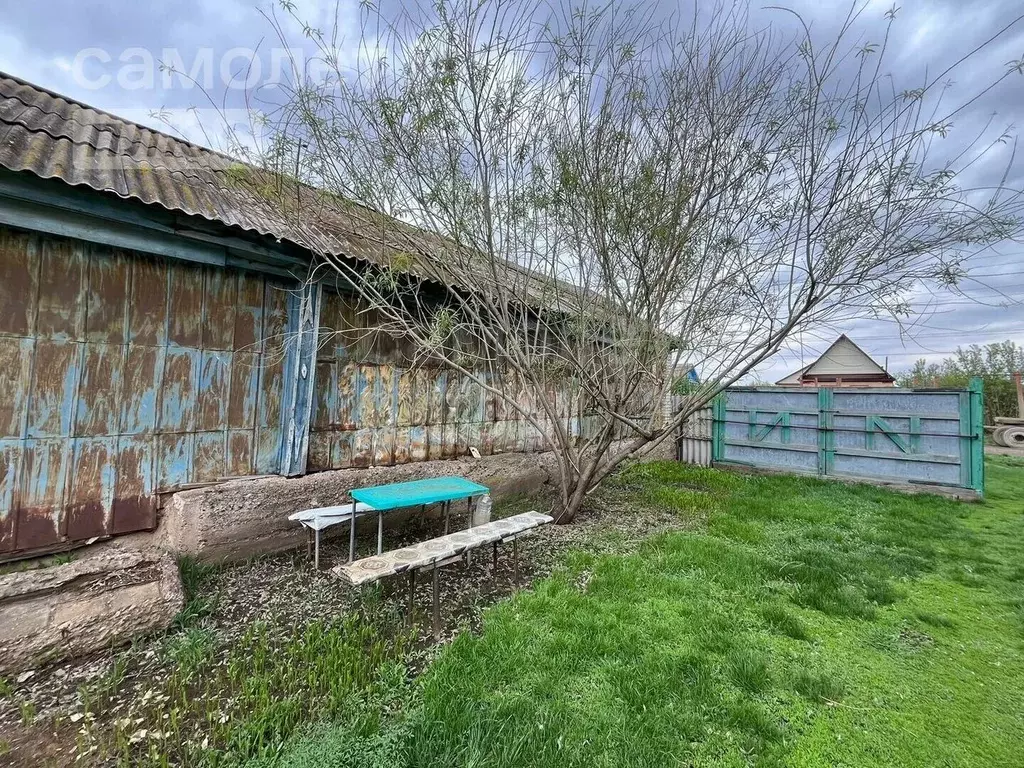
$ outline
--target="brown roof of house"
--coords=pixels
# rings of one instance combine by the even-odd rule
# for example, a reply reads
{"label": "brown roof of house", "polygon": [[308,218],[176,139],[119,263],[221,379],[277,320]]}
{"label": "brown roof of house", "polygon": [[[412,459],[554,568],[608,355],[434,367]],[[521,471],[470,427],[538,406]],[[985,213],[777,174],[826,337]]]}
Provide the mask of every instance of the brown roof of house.
{"label": "brown roof of house", "polygon": [[[459,259],[460,279],[453,279],[451,256],[455,243],[310,186],[286,180],[287,194],[260,194],[260,187],[270,175],[226,155],[118,117],[0,72],[0,167],[132,199],[296,244],[320,256],[348,257],[399,268],[420,278],[476,288],[494,281],[489,260]],[[524,280],[534,300],[552,308],[555,282],[510,263],[502,267],[501,283]],[[449,254],[443,265],[434,257],[445,251]],[[558,293],[573,289],[563,283]]]}

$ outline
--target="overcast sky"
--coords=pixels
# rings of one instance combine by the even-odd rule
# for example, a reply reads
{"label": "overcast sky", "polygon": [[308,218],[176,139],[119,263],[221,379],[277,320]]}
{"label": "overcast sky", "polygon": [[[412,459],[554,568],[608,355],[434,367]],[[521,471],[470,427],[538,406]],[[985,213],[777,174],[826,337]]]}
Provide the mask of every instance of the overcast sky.
{"label": "overcast sky", "polygon": [[[216,145],[222,142],[215,129],[207,136],[199,126],[216,127],[208,112],[191,113],[189,107],[209,108],[203,92],[159,71],[159,62],[172,60],[186,71],[209,73],[210,94],[217,103],[240,108],[243,89],[225,88],[224,82],[233,78],[240,84],[247,76],[263,84],[273,78],[272,48],[280,46],[264,14],[274,11],[270,2],[249,0],[0,0],[0,70],[140,123],[168,130],[153,113],[159,112],[192,141]],[[757,372],[760,378],[774,381],[815,358],[843,331],[895,373],[907,368],[918,358],[939,359],[960,345],[1012,339],[1024,345],[1024,246],[1009,244],[973,259],[961,296],[920,294],[913,338],[902,339],[894,323],[865,320],[804,335]],[[901,0],[890,67],[899,74],[943,69],[1023,11],[1020,0]],[[1024,125],[1024,76],[1018,76],[959,118],[953,129],[965,132],[993,117],[999,125]],[[958,86],[996,78],[1011,60],[1024,59],[1024,27],[1022,23],[958,73]],[[788,2],[754,3],[756,21],[785,24],[780,13],[764,10],[760,6],[785,4],[800,11],[818,30],[833,28],[849,6],[848,0]],[[336,12],[334,0],[296,0],[301,16],[326,28]],[[892,2],[872,2],[864,14],[864,39],[871,42]],[[339,15],[347,40],[357,40],[358,3],[342,0]],[[256,74],[246,67],[247,52],[259,46],[262,71]],[[292,40],[301,39],[300,29],[286,26]],[[665,4],[666,13],[677,8],[674,4]]]}

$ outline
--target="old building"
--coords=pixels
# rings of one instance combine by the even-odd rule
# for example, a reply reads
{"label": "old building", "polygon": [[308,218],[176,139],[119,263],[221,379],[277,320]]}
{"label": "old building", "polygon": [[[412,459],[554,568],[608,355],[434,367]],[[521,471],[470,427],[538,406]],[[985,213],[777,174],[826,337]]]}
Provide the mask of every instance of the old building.
{"label": "old building", "polygon": [[[375,213],[351,204],[327,209],[314,226],[297,227],[238,177],[254,170],[224,155],[127,121],[0,73],[0,560],[63,549],[99,537],[154,528],[162,495],[199,483],[255,475],[300,475],[308,471],[404,463],[463,455],[474,445],[483,453],[536,450],[540,436],[473,381],[442,368],[411,364],[411,350],[399,339],[373,333],[373,316],[334,280],[310,280],[310,265],[324,253],[358,263],[387,261],[395,248],[372,235]],[[410,227],[406,237],[429,237]],[[416,275],[415,261],[402,269]],[[299,203],[324,205],[320,198]]]}
{"label": "old building", "polygon": [[893,387],[895,378],[844,334],[839,337],[821,356],[809,365],[776,382],[777,386],[810,387]]}

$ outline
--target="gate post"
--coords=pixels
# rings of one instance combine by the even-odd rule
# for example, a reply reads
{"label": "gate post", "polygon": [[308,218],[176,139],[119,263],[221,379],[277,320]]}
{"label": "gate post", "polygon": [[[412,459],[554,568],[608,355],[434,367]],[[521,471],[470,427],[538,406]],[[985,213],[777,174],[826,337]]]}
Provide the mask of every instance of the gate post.
{"label": "gate post", "polygon": [[727,408],[725,398],[725,391],[718,393],[713,402],[712,415],[712,462],[719,462],[724,460],[726,417]]}
{"label": "gate post", "polygon": [[833,392],[832,388],[818,387],[818,475],[826,476],[832,473],[835,457]]}
{"label": "gate post", "polygon": [[979,377],[971,377],[968,388],[969,406],[967,414],[961,414],[962,419],[966,415],[968,419],[970,437],[966,438],[970,443],[969,447],[970,487],[980,495],[984,495],[985,479],[984,450],[984,438],[983,379]]}

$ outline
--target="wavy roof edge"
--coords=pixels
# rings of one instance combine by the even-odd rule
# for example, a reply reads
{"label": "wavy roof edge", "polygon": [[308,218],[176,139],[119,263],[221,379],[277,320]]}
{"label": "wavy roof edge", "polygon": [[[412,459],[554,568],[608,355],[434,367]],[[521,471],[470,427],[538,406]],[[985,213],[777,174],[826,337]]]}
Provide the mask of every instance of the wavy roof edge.
{"label": "wavy roof edge", "polygon": [[[0,167],[12,171],[30,173],[42,179],[58,179],[71,186],[80,186],[201,218],[281,242],[287,241],[321,257],[344,257],[395,267],[420,279],[477,289],[494,279],[490,272],[465,265],[463,275],[448,280],[433,267],[442,265],[432,253],[458,247],[443,237],[309,185],[292,182],[301,210],[318,203],[317,217],[289,217],[278,201],[239,182],[239,173],[271,173],[227,154],[123,118],[0,70]],[[551,308],[555,286],[564,291],[580,291],[577,286],[535,272],[509,261],[506,269],[527,281],[530,298]],[[411,249],[419,252],[419,258],[409,259]]]}

